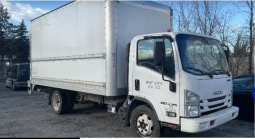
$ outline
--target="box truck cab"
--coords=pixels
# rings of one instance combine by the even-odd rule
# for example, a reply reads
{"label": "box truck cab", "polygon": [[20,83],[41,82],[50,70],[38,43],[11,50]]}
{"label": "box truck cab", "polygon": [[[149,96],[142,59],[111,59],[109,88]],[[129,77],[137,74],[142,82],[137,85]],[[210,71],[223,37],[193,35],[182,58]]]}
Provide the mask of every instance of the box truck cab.
{"label": "box truck cab", "polygon": [[[207,130],[224,123],[237,117],[239,108],[232,106],[232,78],[228,67],[227,60],[220,42],[210,36],[200,34],[185,32],[169,33],[161,33],[138,36],[133,39],[130,44],[128,79],[129,79],[129,102],[132,106],[132,100],[142,100],[148,107],[152,108],[156,118],[160,121],[161,126],[166,126],[175,129],[179,129],[184,132],[194,133]],[[143,137],[154,133],[146,128],[151,129],[155,124],[147,111],[140,109],[139,114],[131,114],[131,127],[133,125]]]}

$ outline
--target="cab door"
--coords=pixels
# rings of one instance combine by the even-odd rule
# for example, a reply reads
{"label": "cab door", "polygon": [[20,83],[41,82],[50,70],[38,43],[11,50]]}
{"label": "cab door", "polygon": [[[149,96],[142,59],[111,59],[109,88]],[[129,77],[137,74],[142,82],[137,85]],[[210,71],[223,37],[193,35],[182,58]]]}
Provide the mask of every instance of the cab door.
{"label": "cab door", "polygon": [[[160,121],[163,121],[176,124],[179,124],[179,90],[176,86],[176,92],[170,91],[170,81],[178,86],[177,70],[177,64],[175,60],[174,47],[171,45],[173,44],[168,38],[162,39],[164,38],[156,38],[146,39],[142,38],[136,40],[137,43],[133,43],[131,51],[135,52],[131,58],[133,60],[133,64],[130,68],[132,75],[132,89],[131,87],[132,93],[135,96],[143,98],[150,102],[153,106],[155,110]],[[154,47],[155,42],[164,42],[165,50],[165,54],[164,59],[165,63],[163,68],[164,72],[164,79],[169,81],[164,81],[162,78],[162,67],[155,66],[153,61]],[[175,113],[175,116],[169,116],[169,113]]]}

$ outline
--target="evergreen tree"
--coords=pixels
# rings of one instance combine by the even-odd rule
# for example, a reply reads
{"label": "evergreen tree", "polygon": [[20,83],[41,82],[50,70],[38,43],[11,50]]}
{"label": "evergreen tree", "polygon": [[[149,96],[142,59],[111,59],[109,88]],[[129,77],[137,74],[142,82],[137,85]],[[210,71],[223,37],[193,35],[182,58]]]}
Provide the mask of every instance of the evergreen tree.
{"label": "evergreen tree", "polygon": [[15,61],[16,62],[28,62],[29,52],[29,43],[28,32],[24,22],[24,20],[22,20],[22,21],[17,27],[15,41],[15,51],[14,55],[16,56]]}
{"label": "evergreen tree", "polygon": [[4,56],[7,51],[7,48],[5,44],[7,43],[8,33],[9,24],[8,20],[10,19],[10,16],[9,16],[7,8],[4,8],[3,4],[0,1],[0,51],[1,59],[4,60]]}
{"label": "evergreen tree", "polygon": [[11,23],[10,24],[8,28],[8,35],[7,40],[5,44],[6,48],[5,46],[6,51],[5,56],[9,59],[7,60],[12,61],[14,55],[16,50],[15,45],[16,34],[15,33],[17,29],[17,25],[15,25]]}

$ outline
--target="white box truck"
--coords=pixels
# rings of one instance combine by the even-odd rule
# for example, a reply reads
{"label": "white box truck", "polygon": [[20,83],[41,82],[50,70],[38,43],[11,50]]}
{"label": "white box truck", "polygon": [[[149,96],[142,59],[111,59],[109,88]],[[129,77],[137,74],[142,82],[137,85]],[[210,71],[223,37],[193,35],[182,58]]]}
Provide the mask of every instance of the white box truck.
{"label": "white box truck", "polygon": [[135,1],[74,1],[30,21],[30,61],[31,75],[28,84],[28,91],[31,95],[35,89],[46,93],[54,111],[59,115],[73,111],[74,103],[95,102],[108,105],[108,112],[117,113],[125,122],[125,127],[130,126],[135,135],[142,137],[157,137],[162,135],[165,127],[192,133],[205,131],[227,122],[237,117],[239,111],[237,107],[232,106],[232,78],[222,44],[211,36],[187,32],[172,32],[167,29],[172,29],[172,18],[173,12],[171,8],[156,2],[148,1],[139,2]]}

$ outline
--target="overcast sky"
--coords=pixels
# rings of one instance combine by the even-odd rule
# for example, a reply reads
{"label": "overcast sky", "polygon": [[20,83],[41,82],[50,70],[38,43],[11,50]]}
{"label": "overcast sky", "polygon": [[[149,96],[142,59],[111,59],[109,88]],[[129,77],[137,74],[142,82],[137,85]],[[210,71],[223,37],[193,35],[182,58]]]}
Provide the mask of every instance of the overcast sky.
{"label": "overcast sky", "polygon": [[19,22],[23,19],[24,19],[27,26],[29,26],[29,24],[30,20],[39,16],[50,11],[59,7],[65,4],[71,2],[69,1],[14,1],[0,0],[3,4],[4,6],[8,8],[8,11],[11,16],[11,20],[10,21],[15,24],[19,24]]}

